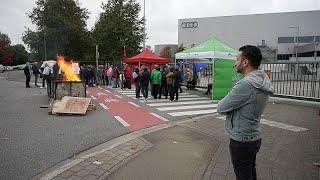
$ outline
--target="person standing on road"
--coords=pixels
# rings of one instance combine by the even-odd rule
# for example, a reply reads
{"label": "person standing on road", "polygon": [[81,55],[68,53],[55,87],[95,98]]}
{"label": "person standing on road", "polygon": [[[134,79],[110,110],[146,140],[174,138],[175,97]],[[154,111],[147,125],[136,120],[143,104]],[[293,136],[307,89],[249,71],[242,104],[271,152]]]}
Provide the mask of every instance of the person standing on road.
{"label": "person standing on road", "polygon": [[139,68],[136,68],[133,74],[133,76],[135,84],[136,90],[135,88],[136,98],[139,99],[140,97],[141,83],[140,84],[141,80],[141,76],[139,72]]}
{"label": "person standing on road", "polygon": [[175,68],[174,76],[175,80],[174,87],[175,101],[178,101],[179,91],[181,87],[181,76],[180,72],[178,68]]}
{"label": "person standing on road", "polygon": [[154,99],[158,99],[159,89],[160,91],[161,79],[161,75],[160,68],[157,64],[155,67],[155,69],[153,72],[152,70],[151,77],[150,76],[152,84],[153,95]]}
{"label": "person standing on road", "polygon": [[131,89],[131,79],[133,78],[132,76],[132,72],[130,66],[127,64],[125,64],[124,74],[125,78],[126,87],[129,89]]}
{"label": "person standing on road", "polygon": [[147,101],[148,95],[148,89],[150,78],[150,73],[148,71],[147,67],[143,67],[143,71],[141,75],[140,86],[141,84],[141,90],[143,95],[145,99],[145,101]]}
{"label": "person standing on road", "polygon": [[34,82],[36,87],[39,87],[37,83],[38,82],[38,78],[40,73],[39,69],[38,64],[39,63],[35,62],[32,67],[33,74],[34,76],[35,82]]}
{"label": "person standing on road", "polygon": [[23,70],[24,70],[24,73],[26,77],[26,88],[30,88],[31,87],[30,84],[31,72],[30,74],[29,62],[26,62],[26,65]]}
{"label": "person standing on road", "polygon": [[258,69],[260,65],[262,57],[260,49],[255,46],[247,45],[240,48],[236,60],[235,69],[240,73],[244,74],[244,78],[236,83],[229,93],[218,103],[217,112],[221,114],[227,115],[225,124],[225,128],[230,140],[229,149],[234,170],[237,180],[256,180],[257,178],[255,165],[256,159],[256,155],[260,148],[261,144],[261,134],[260,123],[261,115],[263,112],[268,101],[269,95],[273,93],[273,88],[270,80],[264,72],[264,71]]}
{"label": "person standing on road", "polygon": [[45,82],[48,84],[50,81],[50,71],[51,71],[49,66],[48,63],[45,63],[44,69],[42,73],[43,77],[42,86],[42,88],[45,88]]}
{"label": "person standing on road", "polygon": [[170,101],[173,101],[174,99],[174,88],[175,80],[174,67],[170,67],[169,73],[166,75],[167,85],[168,90],[170,98]]}

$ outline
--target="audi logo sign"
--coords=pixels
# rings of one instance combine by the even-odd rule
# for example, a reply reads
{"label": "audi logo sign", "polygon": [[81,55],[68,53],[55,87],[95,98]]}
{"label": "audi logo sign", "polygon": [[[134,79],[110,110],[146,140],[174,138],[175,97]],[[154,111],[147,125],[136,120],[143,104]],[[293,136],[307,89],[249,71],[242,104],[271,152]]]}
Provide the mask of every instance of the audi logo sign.
{"label": "audi logo sign", "polygon": [[197,28],[198,26],[198,22],[182,22],[181,25],[182,28]]}

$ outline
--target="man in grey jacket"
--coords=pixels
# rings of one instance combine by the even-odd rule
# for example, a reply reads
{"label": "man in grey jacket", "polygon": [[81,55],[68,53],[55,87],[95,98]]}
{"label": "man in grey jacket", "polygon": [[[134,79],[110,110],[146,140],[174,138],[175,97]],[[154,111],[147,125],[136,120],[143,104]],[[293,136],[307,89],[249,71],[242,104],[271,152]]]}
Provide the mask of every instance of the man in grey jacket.
{"label": "man in grey jacket", "polygon": [[273,93],[273,88],[269,78],[262,70],[258,70],[259,66],[260,66],[262,57],[260,49],[255,46],[247,45],[240,48],[236,60],[235,69],[236,67],[237,72],[244,74],[244,78],[236,83],[227,96],[220,101],[217,108],[218,113],[226,115],[225,129],[230,139],[229,150],[230,148],[230,154],[237,180],[257,180],[255,167],[256,155],[260,148],[261,144],[261,136],[260,119],[268,100],[269,95]]}

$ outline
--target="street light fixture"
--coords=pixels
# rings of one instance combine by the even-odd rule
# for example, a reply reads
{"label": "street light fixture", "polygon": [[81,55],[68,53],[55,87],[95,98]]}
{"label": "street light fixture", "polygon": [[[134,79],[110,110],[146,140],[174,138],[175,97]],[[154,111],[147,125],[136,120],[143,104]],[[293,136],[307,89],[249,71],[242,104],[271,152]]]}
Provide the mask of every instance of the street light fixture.
{"label": "street light fixture", "polygon": [[291,26],[287,28],[293,29],[297,29],[297,33],[295,39],[295,56],[297,58],[295,58],[297,62],[298,58],[297,53],[298,55],[297,51],[298,45],[298,39],[300,31],[300,27],[298,26]]}

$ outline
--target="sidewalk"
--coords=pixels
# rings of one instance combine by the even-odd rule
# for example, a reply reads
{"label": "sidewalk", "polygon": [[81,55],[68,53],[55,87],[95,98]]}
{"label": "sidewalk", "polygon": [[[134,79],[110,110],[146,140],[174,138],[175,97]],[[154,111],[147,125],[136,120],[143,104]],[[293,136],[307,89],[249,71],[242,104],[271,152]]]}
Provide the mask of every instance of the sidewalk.
{"label": "sidewalk", "polygon": [[[74,158],[67,161],[63,164],[46,174],[42,179],[53,179],[57,180],[74,179],[88,179],[111,180],[130,179],[135,180],[160,179],[181,179],[185,180],[192,179],[199,179],[216,180],[223,179],[230,180],[235,178],[230,160],[228,145],[228,140],[224,133],[224,122],[221,117],[217,115],[204,116],[181,122],[177,122],[165,124],[131,133],[83,153]],[[277,179],[281,180],[288,179],[299,179],[318,180],[320,176],[320,169],[312,166],[312,163],[320,160],[320,118],[316,113],[316,108],[279,104],[269,103],[266,110],[264,117],[270,120],[276,120],[293,125],[307,128],[307,130],[296,132],[285,127],[274,127],[267,125],[262,125],[263,138],[262,145],[257,157],[257,165],[258,179]]]}

